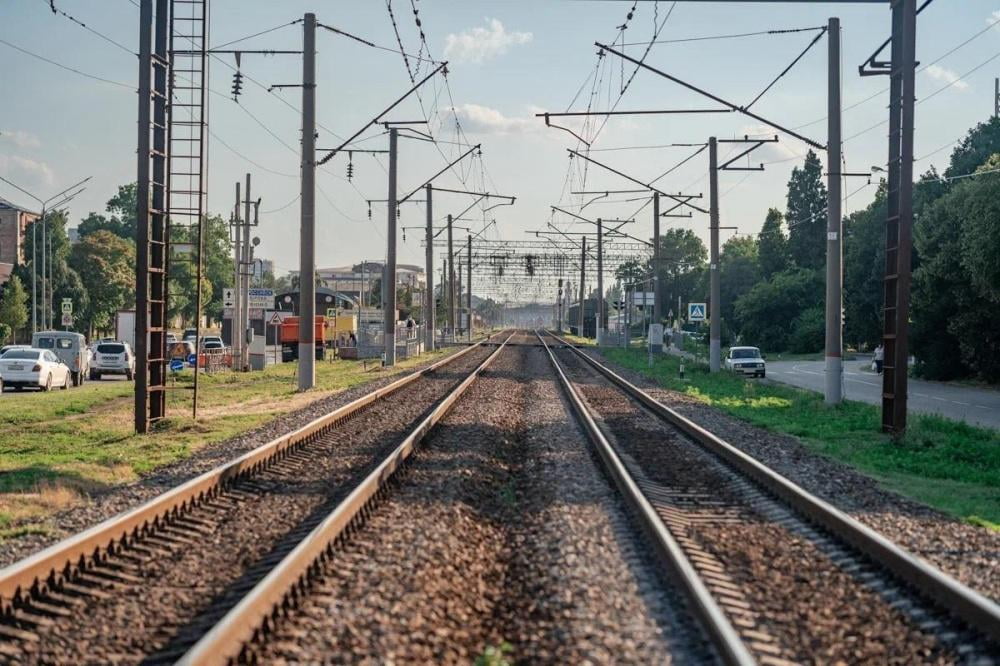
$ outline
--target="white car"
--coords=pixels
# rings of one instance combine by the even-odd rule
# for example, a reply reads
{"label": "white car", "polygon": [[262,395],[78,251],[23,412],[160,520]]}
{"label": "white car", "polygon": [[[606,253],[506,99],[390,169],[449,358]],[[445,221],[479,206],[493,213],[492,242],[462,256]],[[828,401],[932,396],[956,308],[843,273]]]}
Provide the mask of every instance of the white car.
{"label": "white car", "polygon": [[35,387],[47,392],[54,386],[67,390],[71,382],[71,369],[50,350],[35,348],[15,349],[6,352],[0,360],[0,374],[6,387],[14,387],[17,391],[27,387]]}
{"label": "white car", "polygon": [[765,377],[766,373],[766,365],[765,360],[758,347],[739,346],[741,347],[731,347],[725,361],[725,368],[738,374],[748,375],[752,375],[756,377]]}
{"label": "white car", "polygon": [[90,380],[100,380],[103,375],[124,375],[129,382],[133,379],[135,367],[135,357],[129,344],[124,342],[102,342],[96,346],[90,369]]}

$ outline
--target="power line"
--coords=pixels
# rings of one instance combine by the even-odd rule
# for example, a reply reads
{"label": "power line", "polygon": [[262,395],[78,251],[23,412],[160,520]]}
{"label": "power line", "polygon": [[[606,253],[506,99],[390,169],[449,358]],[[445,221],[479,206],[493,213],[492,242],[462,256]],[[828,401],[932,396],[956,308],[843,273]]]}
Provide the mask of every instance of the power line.
{"label": "power line", "polygon": [[52,14],[60,15],[88,31],[129,54],[138,57],[138,54],[133,51],[119,42],[90,27],[82,21],[55,6],[54,0],[42,0],[40,1],[54,13]]}
{"label": "power line", "polygon": [[[781,29],[775,29],[763,31],[731,34],[714,35],[656,41],[655,44],[669,44],[741,38],[756,36],[789,34],[821,30],[825,30],[827,26],[820,26],[818,27],[812,27]],[[644,42],[634,42],[630,43],[623,43],[619,46],[633,46],[646,44]]]}
{"label": "power line", "polygon": [[279,30],[283,28],[290,27],[302,22],[303,19],[296,19],[290,22],[281,24],[277,26],[255,33],[226,42],[222,44],[216,45],[207,50],[211,51],[224,48],[225,47]]}
{"label": "power line", "polygon": [[90,79],[128,89],[134,92],[136,91],[136,86],[104,78],[67,66],[18,46],[0,38],[0,43],[35,58],[65,70]]}

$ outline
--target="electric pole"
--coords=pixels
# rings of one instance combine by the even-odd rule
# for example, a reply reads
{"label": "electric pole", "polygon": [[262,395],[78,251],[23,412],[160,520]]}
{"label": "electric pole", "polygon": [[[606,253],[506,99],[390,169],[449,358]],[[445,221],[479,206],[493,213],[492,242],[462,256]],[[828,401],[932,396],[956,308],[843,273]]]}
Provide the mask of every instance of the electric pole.
{"label": "electric pole", "polygon": [[[235,184],[235,200],[233,216],[234,258],[233,304],[231,321],[232,365],[238,368],[241,355],[242,341],[238,331],[243,297],[241,291],[241,262],[242,250],[241,215],[240,206],[242,201],[241,194],[241,185],[238,180]],[[200,340],[194,343],[200,346]]]}
{"label": "electric pole", "polygon": [[433,273],[433,239],[432,202],[432,187],[430,183],[425,186],[426,192],[426,246],[425,250],[426,296],[425,301],[426,313],[424,317],[425,333],[425,343],[426,351],[433,351],[435,346],[434,342],[435,324],[435,303],[433,286],[434,282]]}
{"label": "electric pole", "polygon": [[450,213],[447,218],[447,237],[448,255],[449,259],[448,266],[448,328],[453,341],[455,336],[456,324],[455,279],[454,257],[453,242],[453,218]]}
{"label": "electric pole", "polygon": [[1000,77],[995,78],[994,113],[994,117],[1000,117]]}
{"label": "electric pole", "polygon": [[387,230],[387,261],[383,279],[384,307],[384,342],[385,364],[389,368],[395,365],[396,353],[395,328],[396,324],[396,259],[397,199],[397,159],[398,129],[390,126],[389,133],[389,179]]}
{"label": "electric pole", "polygon": [[[658,278],[660,269],[660,197],[659,192],[653,192],[653,275]],[[661,320],[662,316],[661,294],[659,280],[654,278],[654,303],[653,307],[654,319],[658,324]],[[653,351],[660,351],[658,348]]]}
{"label": "electric pole", "polygon": [[709,138],[710,203],[710,356],[710,372],[716,372],[720,371],[721,347],[721,292],[719,266],[719,226],[717,137]]}
{"label": "electric pole", "polygon": [[467,291],[466,295],[467,305],[467,338],[470,343],[473,337],[472,296],[472,237],[470,233],[467,240]]}
{"label": "electric pole", "polygon": [[579,316],[578,315],[579,328],[578,335],[584,338],[584,328],[585,318],[584,313],[585,307],[585,275],[586,253],[586,241],[587,237],[583,235],[582,240],[581,256],[580,273],[580,284],[579,291],[580,295]]}
{"label": "electric pole", "polygon": [[239,285],[242,305],[239,320],[239,334],[241,343],[239,359],[239,370],[244,371],[248,369],[248,348],[247,331],[249,327],[249,268],[251,247],[250,242],[251,207],[251,175],[247,172],[246,177],[246,192],[245,192],[242,248],[243,254],[239,275]]}
{"label": "electric pole", "polygon": [[603,279],[603,226],[601,218],[597,218],[597,289],[596,322],[595,333],[598,346],[603,342],[604,334],[604,302]]}
{"label": "electric pole", "polygon": [[843,298],[841,192],[841,115],[840,26],[838,18],[830,18],[828,24],[828,148],[827,157],[828,181],[826,286],[825,377],[825,403],[831,405],[841,404],[842,398],[842,316]]}
{"label": "electric pole", "polygon": [[302,165],[301,177],[302,183],[300,217],[299,321],[298,350],[299,359],[298,372],[298,388],[302,391],[313,388],[315,384],[315,213],[315,84],[315,39],[316,19],[313,13],[305,13],[303,24],[303,81],[302,104]]}

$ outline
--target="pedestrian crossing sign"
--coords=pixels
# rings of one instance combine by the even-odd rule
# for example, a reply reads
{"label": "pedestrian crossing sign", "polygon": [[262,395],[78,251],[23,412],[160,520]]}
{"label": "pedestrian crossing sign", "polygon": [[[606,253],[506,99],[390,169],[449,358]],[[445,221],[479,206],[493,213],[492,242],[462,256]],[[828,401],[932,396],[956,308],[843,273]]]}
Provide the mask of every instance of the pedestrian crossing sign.
{"label": "pedestrian crossing sign", "polygon": [[698,322],[705,321],[706,317],[706,303],[689,303],[688,310],[688,322]]}

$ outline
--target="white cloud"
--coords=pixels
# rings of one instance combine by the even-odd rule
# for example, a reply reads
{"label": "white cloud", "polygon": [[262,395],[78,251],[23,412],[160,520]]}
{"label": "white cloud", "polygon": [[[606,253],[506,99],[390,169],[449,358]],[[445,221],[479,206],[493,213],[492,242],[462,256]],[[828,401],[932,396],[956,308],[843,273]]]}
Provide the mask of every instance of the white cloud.
{"label": "white cloud", "polygon": [[1000,10],[994,10],[990,16],[985,19],[985,22],[989,25],[994,25],[995,29],[1000,30]]}
{"label": "white cloud", "polygon": [[461,62],[468,62],[479,63],[507,52],[509,46],[526,44],[532,40],[533,36],[532,32],[507,32],[502,22],[496,19],[486,18],[487,27],[475,27],[457,34],[451,33],[446,36],[444,52],[445,57]]}
{"label": "white cloud", "polygon": [[0,129],[0,141],[8,141],[13,143],[17,148],[36,148],[41,146],[40,140],[33,134],[20,130],[14,130]]}
{"label": "white cloud", "polygon": [[969,84],[962,80],[956,72],[940,66],[932,64],[925,69],[926,74],[933,79],[945,82],[953,85],[953,87],[959,90],[964,90],[968,88]]}
{"label": "white cloud", "polygon": [[506,116],[498,110],[488,107],[475,104],[465,104],[457,106],[455,110],[466,131],[473,133],[486,134],[518,134],[540,130],[545,127],[543,121],[534,117],[534,110],[522,117],[518,116]]}
{"label": "white cloud", "polygon": [[54,182],[54,174],[51,168],[45,163],[14,155],[0,155],[0,174],[4,175],[30,191],[30,187],[51,186]]}

